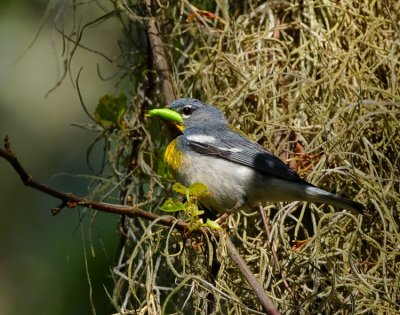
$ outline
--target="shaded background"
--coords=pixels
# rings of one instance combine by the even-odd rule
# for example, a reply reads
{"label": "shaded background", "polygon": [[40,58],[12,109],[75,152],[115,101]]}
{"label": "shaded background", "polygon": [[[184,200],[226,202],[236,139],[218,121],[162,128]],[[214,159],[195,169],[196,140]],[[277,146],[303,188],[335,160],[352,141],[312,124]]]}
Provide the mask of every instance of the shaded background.
{"label": "shaded background", "polygon": [[[59,201],[22,185],[16,174],[6,161],[0,160],[0,314],[89,314],[92,306],[89,294],[89,277],[93,291],[93,303],[97,314],[109,314],[111,309],[106,290],[111,294],[112,282],[110,269],[114,262],[118,242],[117,217],[98,213],[95,226],[90,226],[91,220],[90,215],[85,215],[82,223],[77,209],[65,209],[55,217],[50,216],[50,209],[58,205]],[[52,17],[56,11],[52,11],[32,47],[26,51],[35,36],[48,1],[31,1],[0,1],[0,136],[9,135],[13,149],[28,172],[38,181],[64,191],[85,196],[88,192],[90,179],[80,177],[76,174],[90,174],[85,161],[86,149],[97,135],[71,125],[72,122],[89,122],[80,105],[77,92],[68,76],[56,90],[45,97],[46,93],[55,85],[62,69],[61,46],[60,35],[52,29]],[[79,50],[73,60],[71,76],[76,76],[79,68],[83,66],[80,83],[85,103],[92,112],[100,96],[113,92],[113,81],[100,81],[96,68],[97,64],[106,72],[113,69],[107,62],[93,54]],[[109,23],[103,23],[85,34],[84,42],[110,55],[116,48],[117,27]],[[92,10],[85,13],[94,16],[102,14],[94,4]]]}

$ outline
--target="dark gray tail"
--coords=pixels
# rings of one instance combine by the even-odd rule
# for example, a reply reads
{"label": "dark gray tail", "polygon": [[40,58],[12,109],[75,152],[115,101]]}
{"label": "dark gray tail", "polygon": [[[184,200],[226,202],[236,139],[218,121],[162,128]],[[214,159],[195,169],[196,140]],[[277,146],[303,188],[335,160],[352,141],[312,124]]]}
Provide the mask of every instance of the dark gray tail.
{"label": "dark gray tail", "polygon": [[335,194],[330,193],[314,186],[310,186],[306,189],[310,199],[308,200],[317,203],[323,203],[330,204],[339,208],[346,209],[351,211],[355,211],[362,214],[365,210],[365,206],[360,203],[340,196]]}

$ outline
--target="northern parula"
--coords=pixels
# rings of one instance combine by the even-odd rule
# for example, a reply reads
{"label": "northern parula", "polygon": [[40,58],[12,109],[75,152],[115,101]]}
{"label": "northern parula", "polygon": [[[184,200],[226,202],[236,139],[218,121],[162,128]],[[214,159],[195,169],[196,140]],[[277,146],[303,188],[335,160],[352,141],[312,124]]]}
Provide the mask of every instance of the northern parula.
{"label": "northern parula", "polygon": [[302,201],[330,204],[337,207],[360,212],[365,208],[362,204],[342,197],[319,188],[300,178],[300,176],[277,157],[255,142],[230,127],[224,115],[218,108],[195,99],[183,98],[172,102],[167,108],[150,110],[149,116],[157,116],[175,123],[182,133],[168,145],[164,157],[166,162],[176,176],[177,180],[187,186],[197,182],[205,184],[208,188],[209,194],[200,201],[202,205],[208,209],[224,212],[234,209],[241,208],[248,209],[260,203],[267,202],[279,202]]}

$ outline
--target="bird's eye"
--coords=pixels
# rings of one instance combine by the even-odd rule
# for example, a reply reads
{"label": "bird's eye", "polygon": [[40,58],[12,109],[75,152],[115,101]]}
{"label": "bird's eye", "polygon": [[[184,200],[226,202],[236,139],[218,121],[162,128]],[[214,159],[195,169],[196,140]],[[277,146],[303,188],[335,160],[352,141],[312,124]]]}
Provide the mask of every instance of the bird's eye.
{"label": "bird's eye", "polygon": [[186,106],[182,108],[182,114],[186,116],[190,116],[193,110],[194,109],[190,106]]}

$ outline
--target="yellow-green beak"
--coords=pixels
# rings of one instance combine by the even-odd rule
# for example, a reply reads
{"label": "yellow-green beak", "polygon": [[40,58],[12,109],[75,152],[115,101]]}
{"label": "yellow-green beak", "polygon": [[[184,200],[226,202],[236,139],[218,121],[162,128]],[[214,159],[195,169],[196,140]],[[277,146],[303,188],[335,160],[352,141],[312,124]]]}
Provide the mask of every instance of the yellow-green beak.
{"label": "yellow-green beak", "polygon": [[183,119],[181,115],[177,112],[167,108],[163,108],[159,109],[153,109],[148,112],[148,116],[153,117],[160,117],[161,119],[173,122],[180,124],[183,122]]}

